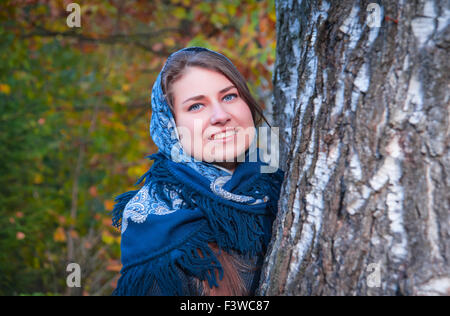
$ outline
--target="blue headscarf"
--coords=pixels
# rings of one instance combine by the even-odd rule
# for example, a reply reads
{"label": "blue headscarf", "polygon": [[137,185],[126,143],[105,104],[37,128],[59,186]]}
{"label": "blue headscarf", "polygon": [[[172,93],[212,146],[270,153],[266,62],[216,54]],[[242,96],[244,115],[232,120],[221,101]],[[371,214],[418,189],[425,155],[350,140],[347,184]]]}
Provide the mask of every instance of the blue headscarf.
{"label": "blue headscarf", "polygon": [[[199,161],[185,153],[180,142],[172,113],[162,91],[161,79],[165,65],[153,85],[151,100],[152,112],[150,128],[151,137],[160,150],[156,153],[146,157],[154,161],[150,169],[135,184],[145,183],[140,189],[127,192],[116,197],[113,212],[113,225],[121,229],[121,260],[123,265],[120,278],[113,295],[146,295],[155,282],[164,295],[185,295],[178,272],[180,268],[186,275],[196,277],[200,280],[207,280],[210,287],[218,285],[216,278],[216,269],[221,280],[223,276],[222,266],[207,243],[215,242],[221,250],[229,251],[234,250],[241,254],[251,256],[264,253],[271,236],[271,226],[276,214],[279,192],[284,173],[279,169],[273,173],[261,173],[261,167],[268,165],[260,160],[259,150],[253,146],[245,153],[245,161],[240,163],[232,174],[225,170],[212,164]],[[200,47],[189,47],[176,52],[170,56],[187,50],[200,51],[208,49]],[[249,158],[256,153],[256,159]]]}

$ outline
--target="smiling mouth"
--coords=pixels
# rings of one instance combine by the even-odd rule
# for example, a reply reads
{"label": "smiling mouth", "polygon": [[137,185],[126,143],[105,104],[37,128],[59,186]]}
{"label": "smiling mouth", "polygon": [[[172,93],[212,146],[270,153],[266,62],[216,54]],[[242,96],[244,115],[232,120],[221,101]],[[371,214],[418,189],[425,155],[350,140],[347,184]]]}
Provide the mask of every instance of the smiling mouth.
{"label": "smiling mouth", "polygon": [[228,131],[214,134],[211,138],[210,136],[210,140],[217,141],[225,141],[230,139],[236,135],[237,133],[237,131],[235,130],[230,130]]}

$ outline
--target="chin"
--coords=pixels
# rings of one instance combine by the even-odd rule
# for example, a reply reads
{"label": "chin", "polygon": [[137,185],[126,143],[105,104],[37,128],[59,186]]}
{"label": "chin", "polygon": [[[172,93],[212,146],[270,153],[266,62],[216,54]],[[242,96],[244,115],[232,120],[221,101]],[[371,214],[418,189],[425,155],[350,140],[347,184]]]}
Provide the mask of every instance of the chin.
{"label": "chin", "polygon": [[211,155],[212,154],[206,154],[205,157],[207,161],[219,162],[225,162],[223,163],[230,162],[235,162],[237,161],[237,157],[243,155],[245,152],[247,148],[243,147],[242,148],[226,150],[222,150],[218,151]]}

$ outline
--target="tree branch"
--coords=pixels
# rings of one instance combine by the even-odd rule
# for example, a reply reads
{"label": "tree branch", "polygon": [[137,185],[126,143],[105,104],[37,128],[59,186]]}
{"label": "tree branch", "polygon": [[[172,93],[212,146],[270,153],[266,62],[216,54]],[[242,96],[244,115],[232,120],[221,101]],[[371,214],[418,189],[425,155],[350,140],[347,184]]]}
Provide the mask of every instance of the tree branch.
{"label": "tree branch", "polygon": [[20,35],[21,38],[42,37],[60,37],[76,39],[80,42],[88,42],[92,43],[113,45],[118,43],[135,45],[136,46],[159,56],[166,56],[170,54],[170,52],[165,50],[154,50],[151,45],[145,44],[141,40],[145,40],[157,38],[166,33],[171,32],[179,32],[179,28],[165,28],[154,32],[150,32],[129,34],[114,34],[105,36],[93,37],[78,33],[74,30],[64,32],[60,32],[49,30],[39,25],[35,25],[36,30],[37,31]]}

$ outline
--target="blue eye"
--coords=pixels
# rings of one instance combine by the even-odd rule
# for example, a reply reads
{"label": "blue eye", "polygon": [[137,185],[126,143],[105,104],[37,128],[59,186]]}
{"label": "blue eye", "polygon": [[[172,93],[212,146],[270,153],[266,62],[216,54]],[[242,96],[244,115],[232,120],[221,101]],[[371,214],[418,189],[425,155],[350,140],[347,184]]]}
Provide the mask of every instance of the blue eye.
{"label": "blue eye", "polygon": [[234,97],[233,99],[237,97],[237,94],[233,94],[235,93],[231,94],[230,94],[224,97],[224,99],[231,96],[235,96]]}
{"label": "blue eye", "polygon": [[196,109],[196,107],[201,105],[202,104],[199,103],[191,105],[188,109],[188,111],[191,111]]}
{"label": "blue eye", "polygon": [[[228,102],[233,100],[234,99],[238,97],[238,95],[234,93],[230,94],[229,94],[224,97],[223,100],[228,101]],[[204,106],[203,105],[202,103],[192,104],[188,109],[188,111],[193,111],[199,109],[200,106]],[[228,97],[233,97],[233,98],[226,100]]]}

